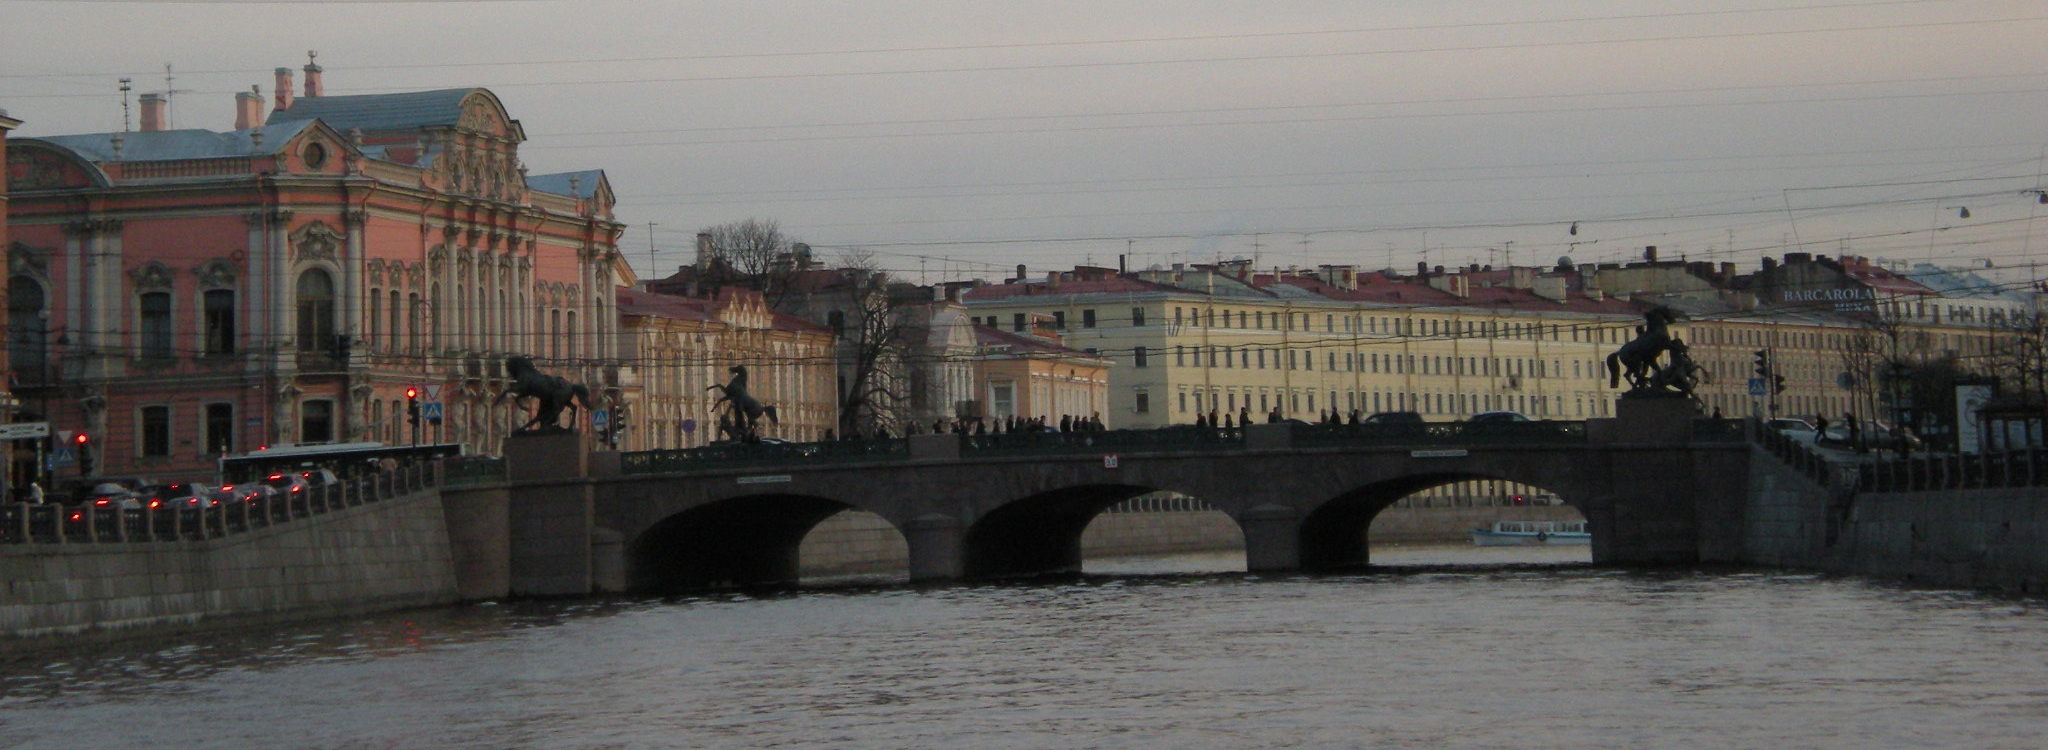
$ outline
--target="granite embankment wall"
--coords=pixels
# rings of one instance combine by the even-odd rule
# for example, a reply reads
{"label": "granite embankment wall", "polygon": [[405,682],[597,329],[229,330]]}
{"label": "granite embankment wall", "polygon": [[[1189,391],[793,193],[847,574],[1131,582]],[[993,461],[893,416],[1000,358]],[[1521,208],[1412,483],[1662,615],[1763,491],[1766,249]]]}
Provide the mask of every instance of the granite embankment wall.
{"label": "granite embankment wall", "polygon": [[1751,487],[1744,522],[1744,563],[1824,570],[1935,585],[1999,590],[2033,594],[2048,592],[2048,490],[2041,487],[1855,493],[1825,487],[1760,450],[1751,461]]}
{"label": "granite embankment wall", "polygon": [[13,544],[0,546],[0,646],[34,645],[55,638],[97,638],[140,629],[187,628],[333,616],[447,603],[457,600],[456,581],[439,492],[429,490],[206,540],[119,543]]}

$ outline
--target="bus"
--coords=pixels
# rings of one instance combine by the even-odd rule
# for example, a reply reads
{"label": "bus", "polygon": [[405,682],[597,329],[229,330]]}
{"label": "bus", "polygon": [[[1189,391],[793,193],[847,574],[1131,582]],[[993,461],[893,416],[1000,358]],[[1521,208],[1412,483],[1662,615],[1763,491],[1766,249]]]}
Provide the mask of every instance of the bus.
{"label": "bus", "polygon": [[331,470],[342,479],[351,479],[374,471],[388,460],[400,466],[467,454],[467,445],[460,443],[414,446],[389,446],[376,442],[352,442],[272,447],[235,456],[224,456],[219,459],[217,482],[223,484],[241,484],[259,479],[274,473],[319,468]]}

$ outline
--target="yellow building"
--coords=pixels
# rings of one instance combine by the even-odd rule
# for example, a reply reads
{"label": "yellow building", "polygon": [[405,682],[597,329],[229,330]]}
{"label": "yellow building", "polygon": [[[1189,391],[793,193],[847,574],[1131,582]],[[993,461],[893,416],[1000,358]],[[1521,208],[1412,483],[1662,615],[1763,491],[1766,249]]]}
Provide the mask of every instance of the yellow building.
{"label": "yellow building", "polygon": [[1110,361],[1062,345],[1052,338],[1000,331],[983,325],[974,328],[977,344],[974,366],[975,390],[991,420],[1024,419],[1043,419],[1047,425],[1058,426],[1063,416],[1078,419],[1100,418],[1107,428],[1123,427],[1107,409]]}
{"label": "yellow building", "polygon": [[1608,389],[1600,361],[1633,334],[1641,305],[1568,290],[1568,279],[1524,269],[1396,278],[1331,265],[1309,272],[1253,273],[1247,265],[1226,264],[1131,274],[1085,268],[1036,280],[978,287],[963,296],[979,324],[1017,333],[1036,319],[1047,319],[1066,345],[1113,360],[1108,400],[1118,426],[1143,427],[1190,423],[1209,413],[1264,421],[1276,407],[1284,417],[1312,420],[1329,412],[1417,411],[1434,422],[1461,419],[1483,411],[1513,410],[1535,418],[1576,419],[1609,415],[1617,390]]}
{"label": "yellow building", "polygon": [[618,289],[622,356],[636,370],[638,387],[625,393],[628,430],[619,446],[621,450],[697,447],[719,439],[712,385],[730,382],[732,366],[747,367],[751,395],[777,410],[777,423],[762,423],[761,435],[800,442],[824,440],[837,423],[833,379],[833,339],[830,329],[770,310],[760,292],[727,288],[710,300],[648,293],[629,289]]}

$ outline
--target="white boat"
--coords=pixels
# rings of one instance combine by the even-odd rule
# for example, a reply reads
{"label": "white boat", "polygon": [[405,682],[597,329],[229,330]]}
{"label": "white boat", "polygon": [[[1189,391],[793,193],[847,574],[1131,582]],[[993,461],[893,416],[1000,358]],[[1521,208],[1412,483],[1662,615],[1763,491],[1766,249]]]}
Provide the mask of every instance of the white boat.
{"label": "white boat", "polygon": [[1472,540],[1475,546],[1559,545],[1589,545],[1591,538],[1584,521],[1498,521],[1489,529],[1484,528],[1471,530]]}

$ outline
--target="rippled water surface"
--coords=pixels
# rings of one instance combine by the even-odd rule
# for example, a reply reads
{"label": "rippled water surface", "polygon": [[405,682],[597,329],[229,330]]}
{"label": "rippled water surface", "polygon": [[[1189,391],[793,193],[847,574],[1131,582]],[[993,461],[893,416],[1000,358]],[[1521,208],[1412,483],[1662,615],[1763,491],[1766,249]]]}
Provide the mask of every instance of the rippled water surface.
{"label": "rippled water surface", "polygon": [[[1623,572],[1590,567],[1427,568],[1345,577],[1198,576],[1098,578],[1053,584],[815,592],[776,597],[480,606],[230,635],[188,636],[0,664],[0,748],[497,748],[794,747],[865,748],[1426,748],[1449,747],[1623,748],[2041,748],[2048,733],[2048,609],[2035,602],[1770,572]],[[1431,552],[1417,551],[1407,561],[1435,565]],[[1162,565],[1136,560],[1131,573]]]}

